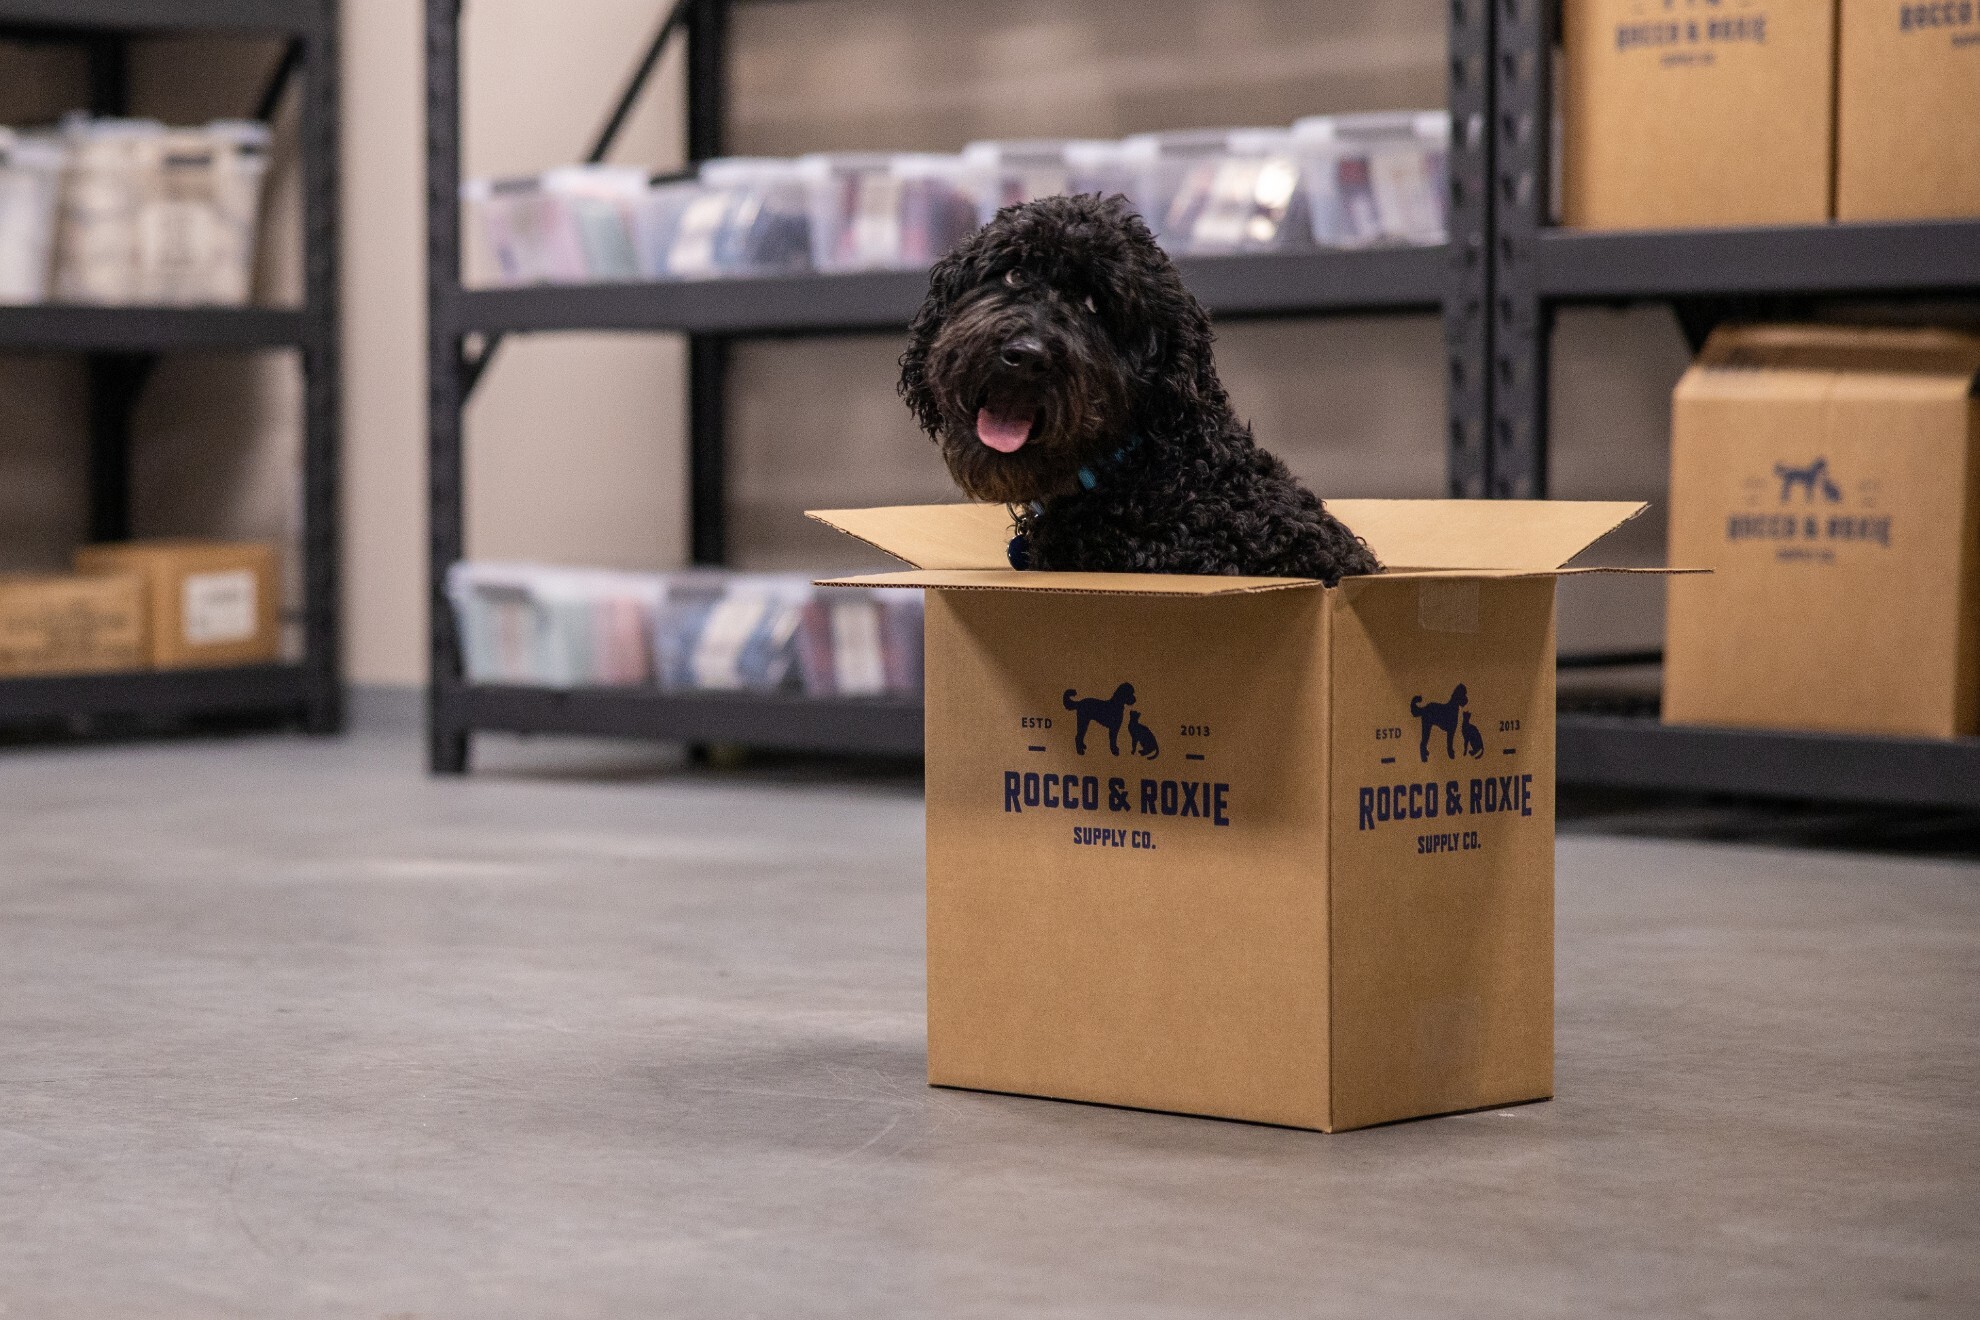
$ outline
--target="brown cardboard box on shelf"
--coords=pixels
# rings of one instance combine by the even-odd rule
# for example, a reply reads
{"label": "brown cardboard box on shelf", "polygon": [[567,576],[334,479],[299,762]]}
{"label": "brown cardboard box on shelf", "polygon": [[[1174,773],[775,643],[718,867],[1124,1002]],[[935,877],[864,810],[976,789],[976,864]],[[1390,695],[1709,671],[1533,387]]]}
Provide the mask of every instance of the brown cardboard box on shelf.
{"label": "brown cardboard box on shelf", "polygon": [[1678,562],[1711,566],[1712,576],[1672,582],[1667,617],[1664,719],[1679,723],[1948,737],[1980,732],[1980,408],[1973,392],[1980,369],[1980,338],[1947,331],[1756,325],[1716,331],[1674,393],[1669,554]]}
{"label": "brown cardboard box on shelf", "polygon": [[1561,223],[1590,230],[1824,222],[1830,216],[1834,102],[1835,0],[1565,0],[1559,104],[1563,135]]}
{"label": "brown cardboard box on shelf", "polygon": [[1392,568],[1330,589],[1303,580],[1010,571],[1008,511],[984,504],[840,511],[812,515],[917,567],[916,571],[839,579],[836,585],[925,588],[929,1082],[1329,1130],[1548,1097],[1553,1085],[1554,591],[1563,564],[1642,507],[1628,504],[1339,500],[1329,504]]}
{"label": "brown cardboard box on shelf", "polygon": [[15,677],[136,670],[146,667],[145,634],[145,600],[142,580],[131,574],[84,575],[0,575],[0,676]]}
{"label": "brown cardboard box on shelf", "polygon": [[89,546],[76,553],[78,571],[135,573],[144,580],[149,612],[148,657],[153,667],[172,668],[246,664],[275,660],[279,651],[277,551],[271,544],[233,543],[190,539],[159,539]]}
{"label": "brown cardboard box on shelf", "polygon": [[1842,0],[1838,68],[1836,217],[1846,221],[1980,216],[1980,0]]}

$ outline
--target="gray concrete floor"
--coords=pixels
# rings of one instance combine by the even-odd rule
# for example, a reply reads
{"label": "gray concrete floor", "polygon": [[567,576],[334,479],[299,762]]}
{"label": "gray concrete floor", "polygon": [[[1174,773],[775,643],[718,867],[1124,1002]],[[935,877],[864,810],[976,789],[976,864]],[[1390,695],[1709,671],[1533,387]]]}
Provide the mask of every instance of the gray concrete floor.
{"label": "gray concrete floor", "polygon": [[1627,809],[1585,815],[1560,844],[1558,1100],[1337,1136],[931,1089],[922,1084],[920,806],[912,778],[829,767],[690,773],[641,751],[494,751],[472,780],[425,779],[412,737],[373,733],[321,744],[293,738],[6,751],[0,772],[0,1315],[18,1317],[967,1316],[1974,1316],[1980,1307],[1980,858],[1633,838]]}

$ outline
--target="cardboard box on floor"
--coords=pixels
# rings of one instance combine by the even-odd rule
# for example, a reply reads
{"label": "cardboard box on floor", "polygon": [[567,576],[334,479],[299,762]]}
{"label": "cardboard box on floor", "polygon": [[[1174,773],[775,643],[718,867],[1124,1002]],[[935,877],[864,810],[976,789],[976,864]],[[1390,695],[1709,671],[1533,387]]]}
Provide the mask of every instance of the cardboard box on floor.
{"label": "cardboard box on floor", "polygon": [[1740,0],[1672,5],[1666,0],[1564,0],[1559,109],[1563,135],[1561,223],[1574,228],[1615,229],[1822,222],[1831,214],[1836,0]]}
{"label": "cardboard box on floor", "polygon": [[145,667],[145,600],[142,580],[131,574],[95,575],[0,575],[0,676],[11,677],[134,670]]}
{"label": "cardboard box on floor", "polygon": [[1329,507],[1366,538],[1392,571],[1327,588],[1302,580],[1010,571],[1004,559],[1011,520],[1002,506],[966,505],[825,512],[811,515],[918,567],[915,571],[838,579],[840,586],[925,588],[929,1071],[930,1083],[1334,1130],[1549,1096],[1552,1090],[1555,576],[1585,547],[1642,508],[1632,504],[1335,500]]}
{"label": "cardboard box on floor", "polygon": [[1846,221],[1980,216],[1980,0],[1842,0],[1838,68],[1836,218]]}
{"label": "cardboard box on floor", "polygon": [[272,545],[171,538],[96,545],[79,550],[74,560],[78,571],[132,573],[144,580],[149,618],[147,647],[149,663],[159,669],[259,663],[277,658],[279,645],[277,553]]}
{"label": "cardboard box on floor", "polygon": [[1669,553],[1677,562],[1711,566],[1712,576],[1672,582],[1667,615],[1664,717],[1669,722],[1945,737],[1980,732],[1980,409],[1973,392],[1980,373],[1980,338],[1947,331],[1755,325],[1717,330],[1674,391]]}

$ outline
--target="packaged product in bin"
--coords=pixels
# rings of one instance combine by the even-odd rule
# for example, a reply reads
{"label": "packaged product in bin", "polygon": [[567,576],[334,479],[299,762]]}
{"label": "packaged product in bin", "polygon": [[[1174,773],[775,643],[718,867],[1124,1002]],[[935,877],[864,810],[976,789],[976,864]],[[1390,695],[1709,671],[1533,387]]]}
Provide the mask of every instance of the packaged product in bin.
{"label": "packaged product in bin", "polygon": [[1447,221],[1449,117],[1441,112],[1424,111],[1308,117],[1295,122],[1292,132],[1311,218],[1312,239],[1321,246],[1434,245],[1446,241]]}
{"label": "packaged product in bin", "polygon": [[22,133],[0,126],[0,304],[38,303],[48,299],[52,274],[57,212],[66,152],[61,139],[55,135]]}
{"label": "packaged product in bin", "polygon": [[647,171],[639,168],[593,164],[553,168],[542,175],[542,188],[572,236],[582,260],[584,277],[592,281],[623,281],[640,277],[633,236],[635,210],[650,185]]}
{"label": "packaged product in bin", "polygon": [[156,146],[167,130],[157,121],[70,116],[62,125],[69,161],[59,211],[54,295],[62,302],[128,305],[138,300],[141,291],[139,225],[157,157]]}
{"label": "packaged product in bin", "polygon": [[665,587],[657,575],[529,564],[457,563],[448,572],[448,591],[458,624],[464,669],[470,682],[561,687],[640,685],[654,677],[649,632]]}
{"label": "packaged product in bin", "polygon": [[1093,193],[1105,197],[1119,195],[1127,197],[1135,210],[1153,227],[1161,218],[1150,195],[1158,149],[1156,141],[1149,135],[1120,141],[1100,140],[1072,140],[1063,146],[1068,176],[1066,191],[1069,195]]}
{"label": "packaged product in bin", "polygon": [[1040,198],[1077,192],[1067,154],[1070,147],[1114,144],[1082,144],[1060,139],[1037,139],[1012,141],[979,141],[966,145],[961,154],[971,170],[971,186],[977,199],[979,224],[987,224],[1001,208]]}
{"label": "packaged product in bin", "polygon": [[249,301],[254,272],[264,179],[267,171],[269,132],[265,124],[248,121],[217,121],[202,128],[168,129],[153,140],[154,156],[150,182],[137,213],[138,302],[174,305],[243,305]]}
{"label": "packaged product in bin", "polygon": [[590,277],[584,249],[562,198],[548,190],[539,176],[504,180],[475,180],[462,185],[463,202],[478,220],[495,267],[495,282],[504,286],[583,283]]}
{"label": "packaged product in bin", "polygon": [[666,182],[649,189],[638,205],[636,222],[641,270],[650,277],[692,279],[802,272],[811,266],[810,229],[804,180],[794,161],[765,158],[727,158],[704,162],[696,180]]}
{"label": "packaged product in bin", "polygon": [[922,601],[920,592],[842,592],[818,593],[804,605],[798,639],[798,655],[806,693],[818,697],[843,696],[919,695],[922,678]]}
{"label": "packaged product in bin", "polygon": [[767,691],[782,688],[795,673],[798,632],[804,606],[813,591],[804,577],[772,574],[691,574],[672,577],[654,624],[660,684],[672,690]]}
{"label": "packaged product in bin", "polygon": [[1180,254],[1271,250],[1307,241],[1292,134],[1285,129],[1231,129],[1148,135],[1157,148],[1149,192],[1162,211],[1158,234],[1167,250]]}
{"label": "packaged product in bin", "polygon": [[961,157],[914,153],[894,155],[849,153],[808,155],[797,162],[807,189],[813,263],[820,272],[899,268],[908,269],[928,266],[979,225],[970,164]]}

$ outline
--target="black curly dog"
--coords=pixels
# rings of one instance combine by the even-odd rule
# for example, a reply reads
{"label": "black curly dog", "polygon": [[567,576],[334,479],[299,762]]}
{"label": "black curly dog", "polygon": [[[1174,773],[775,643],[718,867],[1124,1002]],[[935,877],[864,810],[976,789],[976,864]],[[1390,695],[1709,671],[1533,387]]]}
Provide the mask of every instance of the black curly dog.
{"label": "black curly dog", "polygon": [[954,479],[970,498],[1017,505],[1013,565],[1032,569],[1308,577],[1334,584],[1344,575],[1378,572],[1377,558],[1269,453],[1234,414],[1214,367],[1209,317],[1124,198],[1051,197],[1007,208],[937,263],[901,362],[900,393],[940,449]]}
{"label": "black curly dog", "polygon": [[1455,758],[1455,740],[1459,729],[1461,709],[1468,704],[1468,693],[1464,684],[1459,682],[1448,701],[1427,703],[1420,697],[1413,696],[1410,705],[1410,713],[1421,720],[1420,759],[1427,762],[1429,758],[1430,737],[1433,729],[1441,729],[1446,735],[1447,757]]}
{"label": "black curly dog", "polygon": [[1122,683],[1110,698],[1078,698],[1075,689],[1067,688],[1062,699],[1065,708],[1076,713],[1077,720],[1075,746],[1077,753],[1084,756],[1086,749],[1085,739],[1089,726],[1097,722],[1108,731],[1110,751],[1115,755],[1119,755],[1118,738],[1126,708],[1134,704],[1136,698],[1132,684]]}

